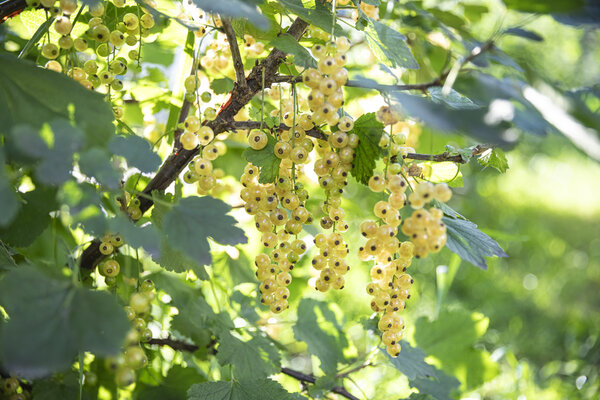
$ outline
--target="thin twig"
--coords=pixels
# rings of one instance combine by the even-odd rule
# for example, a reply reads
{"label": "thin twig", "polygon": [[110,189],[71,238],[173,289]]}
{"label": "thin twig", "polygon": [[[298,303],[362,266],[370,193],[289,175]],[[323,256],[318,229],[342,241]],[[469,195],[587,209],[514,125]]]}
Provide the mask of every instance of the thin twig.
{"label": "thin twig", "polygon": [[369,361],[366,362],[345,372],[338,374],[337,377],[339,379],[344,378],[353,373],[368,367],[374,366],[374,364]]}
{"label": "thin twig", "polygon": [[225,31],[231,52],[232,59],[236,77],[237,84],[241,86],[246,86],[246,80],[244,68],[237,41],[236,35],[232,25],[230,19],[222,16],[221,19],[224,31]]}
{"label": "thin twig", "polygon": [[[451,155],[447,152],[439,154],[431,154],[409,153],[402,157],[405,159],[440,162],[448,161],[465,164],[469,161],[464,159],[460,154],[455,155]],[[479,155],[486,151],[495,147],[494,145],[484,144],[482,145],[478,145],[474,147],[471,154],[474,156]]]}
{"label": "thin twig", "polygon": [[[146,343],[153,345],[168,346],[175,350],[180,351],[194,352],[200,348],[196,345],[179,340],[168,338],[166,339],[152,339]],[[281,372],[302,382],[314,384],[316,381],[316,376],[307,374],[286,367],[282,367]],[[351,400],[360,400],[354,396],[341,386],[336,386],[331,389],[332,392]],[[343,376],[345,376],[354,371],[350,371]]]}
{"label": "thin twig", "polygon": [[[282,367],[281,372],[302,382],[314,384],[316,380],[315,376],[303,373],[302,372],[290,369],[291,368]],[[347,391],[344,387],[340,386],[336,386],[331,389],[332,392],[340,395],[341,396],[351,400],[361,400],[356,397]]]}

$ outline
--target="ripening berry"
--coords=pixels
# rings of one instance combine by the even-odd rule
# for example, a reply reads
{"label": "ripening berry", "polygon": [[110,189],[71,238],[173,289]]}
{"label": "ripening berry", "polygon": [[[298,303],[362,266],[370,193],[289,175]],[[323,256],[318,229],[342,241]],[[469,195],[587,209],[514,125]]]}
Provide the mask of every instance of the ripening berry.
{"label": "ripening berry", "polygon": [[266,147],[268,142],[268,138],[266,134],[263,132],[259,131],[255,131],[250,134],[248,138],[248,142],[251,148],[255,150],[260,150]]}
{"label": "ripening berry", "polygon": [[120,266],[118,262],[115,260],[107,260],[102,266],[102,275],[109,277],[115,277],[119,274],[120,270]]}
{"label": "ripening berry", "polygon": [[433,191],[433,195],[435,199],[441,202],[446,202],[450,200],[452,196],[452,192],[451,190],[446,183],[440,183],[436,184]]}
{"label": "ripening berry", "polygon": [[309,87],[314,89],[319,87],[320,82],[322,78],[321,74],[318,70],[314,69],[311,68],[306,71],[303,76],[303,82]]}
{"label": "ripening berry", "polygon": [[429,182],[422,181],[415,188],[415,193],[417,193],[425,202],[426,203],[432,200],[433,199],[434,189],[434,185]]}
{"label": "ripening berry", "polygon": [[337,71],[339,67],[333,57],[325,57],[320,59],[318,65],[320,73],[321,72],[325,74],[332,74]]}
{"label": "ripening berry", "polygon": [[104,255],[110,255],[113,251],[113,247],[111,243],[109,242],[102,242],[99,247],[100,252]]}
{"label": "ripening berry", "polygon": [[47,43],[43,45],[42,50],[41,52],[44,57],[51,60],[55,59],[59,56],[60,52],[58,46],[52,43]]}
{"label": "ripening berry", "polygon": [[136,375],[134,370],[130,368],[120,368],[115,375],[115,381],[118,387],[125,387],[135,383],[136,379]]}
{"label": "ripening berry", "polygon": [[140,19],[140,23],[143,28],[147,29],[151,29],[155,24],[154,20],[151,14],[149,14],[145,13]]}
{"label": "ripening berry", "polygon": [[195,149],[198,145],[199,144],[197,136],[194,132],[187,131],[180,136],[180,141],[182,145],[182,147],[186,150],[191,150]]}
{"label": "ripening berry", "polygon": [[311,49],[313,56],[317,58],[318,59],[320,59],[326,56],[327,52],[327,50],[326,46],[319,44],[314,44]]}
{"label": "ripening berry", "polygon": [[382,175],[374,174],[369,180],[368,185],[370,189],[374,192],[382,192],[385,188],[385,180]]}
{"label": "ripening berry", "polygon": [[139,25],[139,21],[137,15],[133,13],[128,13],[124,15],[122,20],[128,30],[133,30],[137,29]]}
{"label": "ripening berry", "polygon": [[134,293],[130,298],[129,302],[129,306],[134,310],[136,314],[141,315],[139,314],[144,314],[148,312],[150,308],[150,302],[147,296],[141,293]]}

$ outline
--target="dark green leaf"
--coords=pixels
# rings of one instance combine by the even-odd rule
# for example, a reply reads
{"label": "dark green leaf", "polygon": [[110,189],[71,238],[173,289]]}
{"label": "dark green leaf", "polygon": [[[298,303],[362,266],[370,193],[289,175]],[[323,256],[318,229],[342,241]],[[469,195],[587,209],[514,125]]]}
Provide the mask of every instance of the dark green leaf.
{"label": "dark green leaf", "polygon": [[216,95],[217,94],[224,94],[228,93],[233,89],[234,85],[234,81],[227,77],[223,77],[225,78],[219,78],[215,79],[210,83],[210,87]]}
{"label": "dark green leaf", "polygon": [[453,89],[450,89],[450,91],[446,96],[442,92],[442,88],[438,87],[433,87],[428,90],[434,102],[439,103],[443,103],[453,109],[459,110],[464,109],[474,109],[481,108],[477,104],[473,103],[470,99],[462,95]]}
{"label": "dark green leaf", "polygon": [[213,267],[218,275],[222,276],[228,272],[232,283],[234,286],[248,282],[256,282],[257,279],[254,273],[254,268],[250,260],[241,250],[237,259],[232,258],[228,253],[223,251],[212,255],[213,261]]}
{"label": "dark green leaf", "polygon": [[259,379],[246,382],[230,381],[207,382],[194,385],[188,390],[188,400],[298,400],[305,399],[305,397],[288,392],[278,383],[269,379]]}
{"label": "dark green leaf", "polygon": [[64,74],[60,74],[37,66],[27,61],[19,60],[10,54],[0,54],[0,109],[12,111],[0,113],[0,131],[5,134],[9,133],[15,125],[23,123],[32,125],[37,128],[41,127],[44,122],[56,119],[65,119],[70,120],[72,115],[76,126],[86,133],[86,144],[89,148],[94,145],[105,146],[114,132],[113,120],[114,116],[110,107],[103,95],[87,90],[80,84]]}
{"label": "dark green leaf", "polygon": [[130,325],[121,306],[109,294],[73,286],[71,280],[59,280],[50,278],[38,270],[31,267],[24,267],[8,272],[0,282],[0,302],[11,318],[3,327],[1,349],[4,365],[8,370],[26,378],[35,378],[68,368],[78,352],[89,351],[101,356],[117,355],[121,348],[126,332],[130,329]]}
{"label": "dark green leaf", "polygon": [[13,246],[20,247],[29,246],[44,230],[49,224],[51,220],[49,213],[57,209],[58,205],[56,201],[56,189],[42,186],[32,191],[21,195],[23,202],[22,206],[13,222],[9,226],[0,229],[0,238],[7,243]]}
{"label": "dark green leaf", "polygon": [[[306,343],[310,354],[315,355],[320,361],[322,370],[326,373],[334,373],[337,369],[337,363],[343,361],[343,342],[338,335],[343,334],[333,323],[338,324],[332,312],[329,316],[331,318],[319,317],[318,312],[322,314],[324,309],[327,310],[327,305],[309,298],[303,298],[298,307],[298,315],[296,323],[293,328],[295,339]],[[327,331],[324,329],[328,327],[332,328]],[[335,331],[337,335],[330,333]]]}
{"label": "dark green leaf", "polygon": [[110,231],[122,235],[125,243],[133,248],[143,248],[149,254],[155,257],[158,256],[160,246],[159,245],[160,242],[158,233],[156,227],[150,224],[141,226],[134,223],[123,215],[121,214],[116,217],[109,220],[108,223]]}
{"label": "dark green leaf", "polygon": [[269,28],[269,22],[258,10],[256,6],[251,3],[244,0],[224,0],[220,1],[206,0],[192,0],[196,5],[203,10],[210,13],[217,13],[225,16],[238,17],[244,18],[248,20],[258,27],[264,30]]}
{"label": "dark green leaf", "polygon": [[270,183],[275,181],[279,175],[279,169],[281,161],[274,153],[274,147],[277,141],[273,136],[267,134],[268,140],[267,146],[260,150],[255,150],[251,148],[246,149],[243,154],[244,158],[255,166],[260,168],[260,172],[259,183]]}
{"label": "dark green leaf", "polygon": [[487,264],[485,258],[494,256],[503,257],[509,257],[494,240],[482,232],[478,230],[476,225],[470,221],[466,220],[444,217],[443,220],[447,227],[447,247],[463,259],[480,268],[487,269]]}
{"label": "dark green leaf", "polygon": [[108,145],[109,150],[114,154],[124,157],[130,167],[134,167],[138,169],[142,172],[150,173],[155,171],[160,166],[161,160],[159,156],[153,152],[148,141],[138,136],[131,135],[127,136],[115,136]]}
{"label": "dark green leaf", "polygon": [[401,105],[401,109],[409,116],[419,118],[425,123],[438,130],[445,132],[463,132],[488,143],[506,143],[502,135],[508,123],[488,124],[484,119],[488,109],[484,108],[474,110],[454,110],[444,105],[435,103],[423,97],[398,92],[394,92],[392,95]]}
{"label": "dark green leaf", "polygon": [[406,43],[406,37],[393,29],[384,24],[369,18],[369,23],[365,30],[367,42],[369,46],[377,58],[384,64],[390,67],[399,67],[418,70],[419,66]]}
{"label": "dark green leaf", "polygon": [[531,40],[540,42],[544,40],[544,38],[535,32],[521,28],[509,28],[504,31],[504,34],[509,35],[511,35]]}
{"label": "dark green leaf", "polygon": [[147,400],[178,400],[185,399],[187,390],[193,385],[206,380],[203,376],[194,369],[189,367],[185,368],[179,365],[174,365],[169,371],[165,379],[161,381],[159,385],[153,386],[136,384],[135,398]]}
{"label": "dark green leaf", "polygon": [[98,182],[110,189],[117,189],[119,184],[120,176],[114,168],[110,160],[110,155],[103,149],[96,147],[85,152],[81,153],[79,161],[81,172],[90,177],[94,177]]}
{"label": "dark green leaf", "polygon": [[508,163],[506,156],[502,150],[498,148],[495,148],[487,150],[479,156],[478,161],[479,164],[485,167],[493,167],[501,173],[505,173],[508,168],[509,168]]}
{"label": "dark green leaf", "polygon": [[410,380],[412,380],[418,377],[423,377],[427,378],[432,377],[436,378],[435,371],[435,367],[425,362],[424,359],[427,355],[418,347],[412,347],[407,341],[401,341],[401,351],[399,356],[395,358],[391,357],[386,351],[382,349],[392,364],[393,365]]}
{"label": "dark green leaf", "polygon": [[375,113],[364,114],[355,121],[354,126],[351,132],[357,134],[360,140],[358,147],[355,150],[355,157],[351,174],[357,181],[366,185],[373,174],[376,165],[376,161],[381,157],[381,149],[379,145],[384,129],[383,124],[376,119]]}
{"label": "dark green leaf", "polygon": [[7,271],[17,266],[15,262],[4,243],[0,240],[0,271]]}
{"label": "dark green leaf", "polygon": [[0,227],[5,226],[11,222],[19,210],[19,203],[15,191],[12,187],[9,179],[5,170],[6,161],[4,154],[4,147],[0,147],[0,211]]}
{"label": "dark green leaf", "polygon": [[250,340],[245,342],[228,333],[220,335],[219,346],[217,350],[217,359],[221,365],[232,364],[235,368],[234,373],[236,379],[245,380],[252,380],[265,378],[272,374],[279,372],[281,367],[280,362],[280,356],[276,347],[269,341],[260,336],[255,336]]}
{"label": "dark green leaf", "polygon": [[310,68],[317,68],[317,62],[308,51],[306,48],[301,45],[289,34],[284,34],[277,37],[271,41],[271,45],[286,53],[294,56],[294,64],[301,67]]}
{"label": "dark green leaf", "polygon": [[[436,400],[454,400],[455,398],[453,394],[458,388],[460,386],[460,382],[455,377],[448,375],[434,367],[436,378],[430,377],[432,378],[419,377],[408,382],[413,387],[418,389],[420,393],[415,399],[424,400],[430,399],[430,395]],[[409,399],[413,399],[412,394]]]}
{"label": "dark green leaf", "polygon": [[[332,22],[333,20],[330,7],[326,7],[319,2],[315,2],[315,9],[305,8],[301,0],[278,0],[284,7],[284,8],[300,17],[305,21],[320,28],[326,32],[332,32]],[[334,34],[336,36],[347,36],[344,30],[336,23]]]}
{"label": "dark green leaf", "polygon": [[188,256],[202,265],[207,265],[211,263],[211,258],[208,238],[222,244],[229,244],[233,245],[248,242],[243,230],[235,226],[235,219],[226,214],[231,210],[230,206],[220,200],[209,197],[189,197],[182,199],[166,213],[163,222],[164,232],[171,246],[182,251]]}

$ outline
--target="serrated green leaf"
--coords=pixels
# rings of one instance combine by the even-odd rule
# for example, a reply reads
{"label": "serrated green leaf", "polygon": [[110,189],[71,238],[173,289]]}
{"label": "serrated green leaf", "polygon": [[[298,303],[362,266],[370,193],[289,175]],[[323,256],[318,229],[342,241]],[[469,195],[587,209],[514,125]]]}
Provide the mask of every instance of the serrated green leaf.
{"label": "serrated green leaf", "polygon": [[443,103],[450,107],[450,108],[459,110],[464,109],[477,109],[481,107],[470,100],[470,99],[451,88],[449,93],[446,95],[443,94],[443,89],[439,87],[433,87],[429,89],[429,93],[432,97],[433,101],[439,104]]}
{"label": "serrated green leaf", "polygon": [[221,276],[228,273],[231,278],[231,282],[234,286],[248,282],[256,282],[257,280],[250,259],[241,250],[237,259],[232,258],[227,252],[223,251],[212,255],[213,261],[213,267],[218,275]]}
{"label": "serrated green leaf", "polygon": [[20,247],[25,247],[30,245],[44,230],[49,224],[51,220],[49,213],[57,209],[58,205],[56,201],[56,188],[41,186],[32,191],[21,195],[23,203],[17,215],[11,224],[3,228],[0,228],[0,238],[5,242],[13,246]]}
{"label": "serrated green leaf", "polygon": [[464,260],[482,269],[487,269],[487,264],[485,258],[494,256],[503,257],[509,257],[494,240],[484,233],[477,229],[477,225],[470,221],[466,220],[443,217],[443,221],[446,225],[447,229],[447,241],[446,246]]}
{"label": "serrated green leaf", "polygon": [[110,139],[114,132],[113,120],[115,116],[103,95],[90,91],[77,82],[63,74],[58,73],[39,67],[28,61],[20,60],[9,54],[0,54],[0,110],[12,110],[0,113],[0,133],[7,134],[18,124],[28,124],[38,128],[45,122],[55,119],[65,119],[70,120],[72,115],[76,126],[86,133],[86,146],[105,146]]}
{"label": "serrated green leaf", "polygon": [[[307,345],[309,353],[316,356],[320,361],[322,370],[326,373],[334,373],[337,369],[337,364],[344,360],[343,352],[345,337],[343,337],[343,330],[338,326],[330,330],[333,331],[337,330],[337,335],[325,331],[324,327],[335,324],[337,325],[337,321],[333,313],[329,310],[327,305],[310,298],[303,298],[298,307],[298,315],[296,323],[293,328],[294,336],[297,340],[305,342]],[[327,317],[320,318],[317,314],[319,310],[323,315],[328,311]]]}
{"label": "serrated green leaf", "polygon": [[219,243],[233,245],[248,242],[243,230],[235,226],[237,221],[227,213],[231,210],[230,206],[220,200],[209,197],[189,197],[182,199],[165,214],[163,222],[163,231],[170,245],[174,248],[183,251],[186,255],[202,265],[209,265],[211,261],[210,247],[208,241],[208,237]]}
{"label": "serrated green leaf", "polygon": [[507,159],[505,153],[501,149],[497,148],[488,149],[478,157],[478,163],[485,167],[491,167],[496,169],[501,173],[505,173],[509,167]]}
{"label": "serrated green leaf", "polygon": [[241,0],[224,0],[220,1],[206,0],[192,0],[198,7],[207,12],[220,14],[224,16],[239,17],[246,19],[264,31],[269,28],[269,22],[258,10],[256,6],[249,2]]}
{"label": "serrated green leaf", "polygon": [[[417,345],[429,355],[438,359],[445,370],[454,374],[469,388],[474,388],[493,378],[497,372],[497,365],[492,361],[488,352],[475,347],[480,337],[484,336],[490,320],[480,313],[457,309],[453,310],[443,310],[435,320],[430,321],[425,317],[419,318],[415,323],[415,338]],[[437,379],[441,381],[444,377],[436,375]]]}
{"label": "serrated green leaf", "polygon": [[89,351],[100,356],[118,355],[125,335],[130,328],[130,324],[122,308],[113,296],[105,293],[74,286],[70,280],[60,280],[51,278],[33,267],[22,267],[6,274],[0,282],[0,303],[11,317],[2,329],[2,340],[0,347],[4,366],[9,371],[20,376],[33,379],[66,369],[70,366],[78,352]]}
{"label": "serrated green leaf", "polygon": [[0,227],[3,227],[9,224],[17,214],[20,206],[15,191],[12,187],[9,179],[5,170],[6,161],[4,154],[4,148],[3,145],[0,149],[0,211]]}
{"label": "serrated green leaf", "polygon": [[406,37],[388,26],[367,16],[368,22],[365,31],[367,42],[374,55],[385,65],[393,68],[400,67],[410,69],[418,69],[419,66],[406,43]]}
{"label": "serrated green leaf", "polygon": [[158,232],[155,226],[150,224],[141,226],[134,223],[122,214],[118,214],[115,218],[108,220],[108,225],[110,232],[114,232],[122,235],[125,243],[133,248],[142,248],[149,254],[155,257],[158,256],[160,247],[159,244],[160,242]]}
{"label": "serrated green leaf", "polygon": [[260,379],[246,382],[230,381],[207,382],[194,385],[188,390],[188,400],[300,400],[306,398],[297,394],[288,392],[278,383],[269,379]]}
{"label": "serrated green leaf", "polygon": [[424,358],[427,356],[419,347],[412,347],[407,341],[401,341],[401,351],[398,357],[394,358],[389,355],[385,349],[382,349],[394,367],[407,377],[410,381],[419,377],[423,377],[427,378],[432,377],[436,377],[435,372],[435,367],[425,362]]}
{"label": "serrated green leaf", "polygon": [[357,134],[360,140],[359,144],[355,150],[355,157],[351,174],[357,181],[366,185],[373,174],[376,165],[376,161],[380,158],[382,153],[379,144],[382,135],[384,131],[384,127],[382,123],[377,120],[375,113],[364,114],[355,121],[354,126],[351,133]]}
{"label": "serrated green leaf", "polygon": [[28,125],[16,125],[12,131],[12,139],[15,145],[23,154],[40,160],[36,166],[35,175],[42,183],[50,185],[60,185],[70,178],[73,167],[73,154],[82,148],[84,140],[84,134],[77,128],[64,119],[50,121],[49,126],[45,126],[39,131]]}
{"label": "serrated green leaf", "polygon": [[317,68],[317,62],[308,51],[307,49],[298,43],[298,41],[288,34],[283,34],[273,39],[270,43],[271,45],[286,53],[294,56],[294,64],[301,67],[308,68]]}
{"label": "serrated green leaf", "polygon": [[105,150],[98,147],[96,147],[80,154],[79,165],[81,172],[90,177],[94,177],[98,182],[110,189],[117,189],[119,184],[120,176],[115,170],[110,160],[110,155]]}
{"label": "serrated green leaf", "polygon": [[217,350],[217,359],[221,365],[232,364],[235,368],[234,373],[236,379],[245,380],[252,380],[265,378],[272,374],[279,372],[281,367],[280,362],[280,357],[278,349],[269,341],[260,336],[255,336],[250,340],[245,342],[235,337],[229,333],[220,334],[219,346]]}
{"label": "serrated green leaf", "polygon": [[234,81],[228,77],[224,77],[224,78],[213,79],[210,84],[210,88],[212,89],[215,94],[224,94],[228,93],[233,89],[234,85]]}
{"label": "serrated green leaf", "polygon": [[[301,0],[278,0],[278,2],[282,4],[287,11],[290,11],[300,17],[305,21],[320,28],[326,32],[332,32],[332,22],[333,20],[330,8],[326,7],[319,2],[315,2],[315,8],[305,8]],[[344,30],[335,22],[334,35],[337,36],[347,36]]]}
{"label": "serrated green leaf", "polygon": [[260,150],[255,150],[251,148],[246,149],[243,154],[244,158],[255,166],[260,168],[260,173],[259,182],[264,184],[273,182],[279,177],[279,169],[281,161],[274,153],[274,147],[277,141],[273,136],[267,134],[268,142],[266,147]]}
{"label": "serrated green leaf", "polygon": [[134,167],[138,169],[142,172],[150,173],[155,171],[161,164],[161,160],[159,156],[153,152],[148,141],[138,136],[131,135],[127,136],[115,136],[108,145],[109,150],[114,154],[124,157],[130,167]]}

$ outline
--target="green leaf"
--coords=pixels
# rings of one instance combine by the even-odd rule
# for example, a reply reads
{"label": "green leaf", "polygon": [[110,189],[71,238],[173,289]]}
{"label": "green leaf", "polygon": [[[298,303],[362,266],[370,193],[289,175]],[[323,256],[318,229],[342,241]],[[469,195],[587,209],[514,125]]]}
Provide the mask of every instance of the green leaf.
{"label": "green leaf", "polygon": [[226,270],[231,278],[231,283],[235,286],[243,283],[250,282],[255,283],[257,279],[254,273],[252,263],[244,252],[240,251],[239,256],[237,259],[232,258],[227,252],[223,251],[212,255],[213,261],[213,267],[218,275],[221,276],[226,275]]}
{"label": "green leaf", "polygon": [[230,381],[207,382],[194,385],[188,390],[188,400],[296,400],[305,399],[305,397],[287,392],[280,384],[269,379],[260,379],[246,382]]}
{"label": "green leaf", "polygon": [[423,377],[427,378],[432,377],[436,377],[435,372],[435,367],[425,362],[424,358],[427,356],[419,347],[412,347],[407,341],[401,341],[401,351],[398,357],[394,358],[389,355],[385,349],[382,349],[394,367],[407,377],[410,381],[419,377]]}
{"label": "green leaf", "polygon": [[[445,370],[454,374],[466,385],[467,389],[472,389],[493,378],[497,372],[497,365],[492,361],[489,353],[476,347],[478,340],[485,334],[490,320],[480,313],[457,309],[452,310],[443,310],[436,320],[430,321],[425,317],[419,318],[415,323],[415,338],[417,345],[429,355],[438,359]],[[437,379],[441,381],[444,376],[436,374]]]}
{"label": "green leaf", "polygon": [[19,209],[19,203],[15,191],[12,187],[6,172],[6,162],[4,154],[4,149],[3,145],[0,149],[0,211],[0,227],[4,227],[12,221]]}
{"label": "green leaf", "polygon": [[110,189],[117,189],[119,185],[120,176],[115,170],[110,160],[110,155],[105,150],[98,147],[95,147],[85,152],[81,153],[79,161],[79,165],[81,172],[90,177],[94,177],[98,182]]}
{"label": "green leaf", "polygon": [[213,79],[211,83],[210,84],[210,88],[212,89],[215,94],[224,94],[228,93],[233,89],[234,85],[234,81],[228,77],[224,77],[224,78]]}
{"label": "green leaf", "polygon": [[120,351],[125,335],[131,327],[123,309],[111,295],[74,286],[70,280],[60,280],[51,278],[33,267],[22,267],[6,274],[0,282],[0,303],[11,317],[2,329],[2,340],[0,347],[4,366],[11,372],[29,379],[41,377],[53,372],[64,370],[70,366],[78,352],[88,351],[100,356],[117,355]]}
{"label": "green leaf", "polygon": [[[424,377],[417,377],[416,379],[409,381],[410,386],[419,389],[420,395],[414,399],[425,400],[432,398],[436,400],[455,400],[455,396],[453,394],[458,388],[460,386],[460,382],[454,377],[446,374],[442,371],[435,368],[435,377],[428,378]],[[413,399],[412,394],[409,399]]]}
{"label": "green leaf", "polygon": [[21,59],[28,55],[30,51],[38,42],[49,29],[54,22],[56,18],[49,17],[46,21],[41,24],[36,31],[27,42],[20,52],[17,58]]}
{"label": "green leaf", "polygon": [[226,313],[216,314],[211,307],[205,300],[201,291],[189,286],[178,277],[168,273],[158,273],[151,276],[157,287],[169,294],[172,298],[173,305],[178,308],[179,314],[174,317],[172,321],[172,327],[182,334],[192,339],[198,345],[206,345],[210,339],[210,330],[221,332],[233,329],[233,323]]}
{"label": "green leaf", "polygon": [[453,109],[459,110],[464,109],[477,109],[481,107],[474,103],[468,98],[451,88],[449,93],[446,95],[443,94],[443,89],[439,87],[433,87],[428,89],[433,101],[439,104],[443,103]]}
{"label": "green leaf", "polygon": [[171,246],[182,251],[191,258],[202,265],[209,265],[211,261],[210,249],[208,239],[209,238],[219,243],[232,245],[248,242],[243,230],[235,226],[236,219],[226,214],[231,210],[230,206],[220,200],[206,196],[204,197],[193,197],[183,198],[166,213],[163,220],[164,232]]}
{"label": "green leaf", "polygon": [[122,214],[118,214],[115,218],[108,220],[108,226],[110,231],[122,235],[125,243],[133,248],[142,248],[149,254],[155,257],[157,257],[159,253],[160,243],[158,231],[155,226],[149,224],[142,226],[134,223]]}
{"label": "green leaf", "polygon": [[124,157],[130,167],[134,167],[138,169],[142,172],[148,173],[153,172],[160,166],[161,160],[159,156],[153,152],[149,143],[144,139],[138,136],[130,135],[128,136],[115,136],[108,145],[109,150],[114,154]]}
{"label": "green leaf", "polygon": [[18,267],[8,250],[5,244],[1,241],[0,242],[0,271],[8,271],[12,269],[13,268]]}
{"label": "green leaf", "polygon": [[209,13],[217,13],[224,16],[239,17],[246,19],[264,31],[269,28],[269,22],[258,10],[256,6],[249,2],[242,0],[224,0],[220,1],[206,0],[192,0],[196,5],[203,10]]}
{"label": "green leaf", "polygon": [[194,368],[186,367],[185,368],[180,365],[174,365],[168,372],[167,376],[157,386],[143,385],[138,382],[134,394],[134,398],[148,400],[176,400],[185,399],[187,390],[193,385],[206,380],[206,378],[196,371]]}
{"label": "green leaf", "polygon": [[505,173],[509,167],[507,159],[505,153],[501,149],[497,148],[489,149],[482,153],[479,157],[477,161],[481,165],[485,167],[491,167],[496,169],[501,173]]}
{"label": "green leaf", "polygon": [[504,34],[507,35],[511,35],[527,39],[534,41],[540,42],[544,41],[544,38],[537,33],[532,31],[521,28],[515,28],[517,27],[513,28],[505,29]]}
{"label": "green leaf", "polygon": [[22,152],[30,157],[39,159],[35,173],[37,178],[45,184],[52,185],[62,184],[70,178],[73,167],[73,154],[83,147],[84,136],[81,131],[64,119],[50,121],[49,126],[45,126],[38,132],[29,125],[19,125],[14,127],[12,131],[12,139],[16,147]]}
{"label": "green leaf", "polygon": [[450,145],[446,145],[445,148],[449,155],[460,155],[463,161],[467,162],[471,161],[470,160],[473,156],[473,146],[468,147],[464,148],[454,148],[456,147]]}
{"label": "green leaf", "polygon": [[584,0],[503,0],[507,8],[525,12],[538,13],[555,13],[576,11],[584,5]]}
{"label": "green leaf", "polygon": [[112,111],[104,96],[86,89],[80,84],[67,76],[39,67],[28,61],[19,60],[10,54],[0,54],[0,109],[11,111],[0,113],[0,132],[7,135],[14,126],[22,123],[31,125],[39,129],[44,122],[59,119],[74,120],[76,126],[86,134],[86,146],[105,146],[110,139],[114,132],[113,120],[114,116]]}
{"label": "green leaf", "polygon": [[57,209],[58,205],[56,201],[56,189],[54,188],[41,186],[32,191],[21,195],[23,203],[16,217],[11,224],[6,227],[0,229],[0,239],[13,246],[20,247],[25,247],[30,245],[44,230],[50,223],[51,219],[49,213]]}
{"label": "green leaf", "polygon": [[278,178],[281,159],[275,156],[274,151],[274,147],[277,141],[273,136],[267,134],[268,142],[266,147],[260,150],[255,150],[251,148],[248,148],[244,151],[243,156],[247,161],[260,168],[260,173],[259,182],[264,184],[273,182]]}
{"label": "green leaf", "polygon": [[419,66],[406,43],[406,37],[388,26],[371,18],[368,18],[369,23],[365,30],[367,42],[374,55],[385,65],[393,68],[400,67],[410,69],[418,69]]}
{"label": "green leaf", "polygon": [[355,121],[354,126],[351,132],[357,134],[360,140],[358,146],[355,150],[355,158],[351,174],[357,181],[366,185],[373,174],[376,165],[376,161],[380,158],[382,154],[379,142],[384,131],[384,127],[382,123],[377,120],[375,113],[364,114]]}
{"label": "green leaf", "polygon": [[[335,316],[326,303],[322,303],[310,298],[303,298],[298,307],[298,315],[296,323],[293,328],[294,336],[296,340],[306,342],[309,353],[316,356],[320,361],[322,370],[326,373],[335,373],[338,362],[344,361],[343,350],[345,346],[345,338],[342,330],[337,323]],[[321,314],[320,318],[317,313]]]}
{"label": "green leaf", "polygon": [[[330,7],[326,7],[319,2],[315,2],[315,8],[305,8],[301,0],[278,0],[284,7],[286,9],[297,15],[307,22],[320,28],[328,33],[332,31],[332,22],[333,20]],[[347,36],[347,33],[335,22],[334,33],[335,36]]]}
{"label": "green leaf", "polygon": [[248,380],[248,381],[265,378],[280,371],[280,357],[278,349],[271,342],[260,336],[255,336],[250,340],[245,342],[228,333],[220,335],[219,346],[217,350],[217,359],[221,365],[231,364],[235,367],[234,374],[236,378],[243,381]]}
{"label": "green leaf", "polygon": [[294,56],[294,64],[301,67],[308,68],[317,68],[317,63],[307,49],[298,43],[298,41],[288,34],[282,34],[271,41],[271,45],[286,53]]}
{"label": "green leaf", "polygon": [[477,225],[470,221],[466,220],[443,217],[443,221],[446,225],[447,229],[447,241],[446,246],[464,260],[482,269],[487,269],[487,264],[485,258],[494,256],[503,257],[508,257],[501,247],[490,237],[477,229]]}

